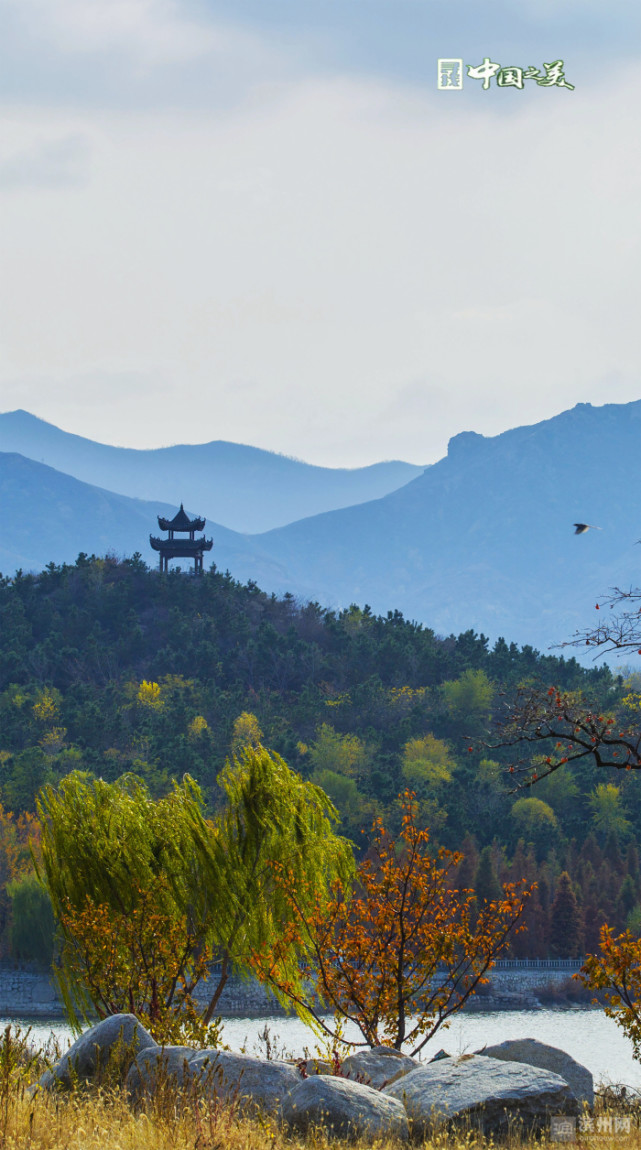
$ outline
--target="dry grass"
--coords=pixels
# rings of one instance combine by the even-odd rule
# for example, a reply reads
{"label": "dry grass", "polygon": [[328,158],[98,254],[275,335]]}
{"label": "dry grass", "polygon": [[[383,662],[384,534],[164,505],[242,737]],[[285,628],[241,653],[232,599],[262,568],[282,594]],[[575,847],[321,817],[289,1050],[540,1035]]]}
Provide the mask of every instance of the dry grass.
{"label": "dry grass", "polygon": [[[285,1133],[273,1119],[251,1119],[241,1116],[234,1105],[208,1102],[166,1084],[152,1100],[135,1109],[120,1088],[104,1086],[77,1090],[67,1094],[28,1090],[46,1064],[58,1053],[51,1049],[46,1057],[29,1049],[28,1036],[7,1028],[0,1042],[0,1150],[400,1150],[408,1145],[391,1138],[376,1141],[369,1138],[348,1143],[330,1139],[322,1129],[304,1138]],[[579,1135],[579,1150],[641,1150],[641,1099],[613,1088],[597,1102],[597,1111],[630,1115],[635,1128],[630,1134],[606,1135]],[[443,1132],[426,1141],[414,1144],[411,1150],[494,1150],[495,1144],[472,1131],[455,1134]],[[540,1150],[548,1141],[524,1140],[516,1135],[500,1143],[500,1150]]]}
{"label": "dry grass", "polygon": [[[304,1150],[337,1150],[337,1143],[329,1141],[322,1130],[306,1139],[289,1137],[270,1120],[256,1121],[242,1118],[226,1107],[193,1106],[133,1111],[120,1093],[99,1091],[91,1095],[73,1094],[69,1096],[41,1095],[32,1101],[24,1094],[17,1093],[12,1099],[4,1128],[0,1130],[0,1147],[15,1150],[144,1150]],[[401,1144],[392,1140],[374,1143],[370,1140],[350,1143],[352,1150],[374,1150],[400,1150]]]}
{"label": "dry grass", "polygon": [[[120,1092],[97,1090],[90,1093],[77,1092],[66,1096],[41,1093],[31,1100],[23,1085],[15,1084],[3,1101],[0,1131],[0,1150],[129,1150],[331,1150],[347,1150],[347,1145],[329,1140],[322,1130],[305,1139],[289,1136],[273,1122],[251,1120],[238,1116],[232,1108],[192,1102],[186,1107],[176,1095],[171,1105],[166,1095],[161,1105],[134,1111]],[[493,1143],[471,1134],[467,1137],[442,1134],[420,1145],[431,1150],[492,1150]],[[641,1130],[629,1135],[615,1137],[581,1136],[581,1146],[591,1150],[641,1150]],[[403,1144],[392,1139],[375,1142],[369,1139],[348,1144],[351,1150],[401,1150]],[[509,1150],[528,1150],[528,1144],[516,1138],[501,1144]]]}

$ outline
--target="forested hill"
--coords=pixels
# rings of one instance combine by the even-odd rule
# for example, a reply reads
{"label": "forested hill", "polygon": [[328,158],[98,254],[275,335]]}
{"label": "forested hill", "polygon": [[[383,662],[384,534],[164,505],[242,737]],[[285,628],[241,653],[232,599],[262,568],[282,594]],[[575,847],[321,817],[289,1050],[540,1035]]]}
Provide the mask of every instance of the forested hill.
{"label": "forested hill", "polygon": [[[473,874],[512,876],[514,868],[544,879],[550,900],[561,869],[609,848],[624,867],[625,849],[641,834],[641,780],[628,774],[599,807],[596,771],[586,768],[574,777],[559,771],[525,808],[506,785],[501,752],[483,751],[483,734],[515,685],[533,679],[583,691],[605,709],[622,696],[622,685],[607,668],[584,670],[576,663],[498,641],[493,647],[474,631],[446,639],[394,612],[382,618],[356,606],[339,613],[264,594],[255,584],[242,585],[214,570],[200,578],[150,571],[139,557],[124,561],[79,557],[75,566],[50,567],[40,574],[3,579],[0,584],[0,789],[5,810],[32,811],[37,788],[73,769],[86,769],[110,781],[133,769],[157,795],[186,771],[200,780],[212,807],[217,803],[216,776],[230,750],[234,723],[243,712],[256,717],[266,745],[282,754],[290,765],[322,786],[337,803],[344,831],[359,844],[378,813],[393,827],[398,819],[397,794],[409,785],[417,794],[422,818],[440,843],[465,850]],[[614,901],[627,872],[613,879]],[[595,879],[601,900],[607,896],[603,878]],[[630,911],[640,898],[637,881]]]}
{"label": "forested hill", "polygon": [[[0,746],[9,753],[2,780],[4,803],[29,806],[41,773],[57,773],[78,762],[110,779],[135,766],[158,788],[170,774],[193,773],[212,794],[216,775],[228,754],[233,722],[243,710],[257,715],[267,744],[306,774],[317,734],[323,723],[362,741],[364,754],[349,769],[350,813],[357,822],[360,799],[389,804],[403,785],[401,755],[407,739],[428,735],[447,740],[456,759],[465,743],[465,776],[471,775],[467,743],[489,719],[493,698],[528,677],[537,676],[569,688],[584,684],[604,697],[614,682],[608,669],[585,671],[575,663],[497,642],[491,650],[485,638],[472,632],[441,640],[428,628],[407,621],[398,611],[382,618],[355,607],[337,614],[314,604],[298,606],[291,596],[278,599],[212,570],[199,579],[178,574],[163,577],[139,560],[90,559],[80,556],[75,566],[49,567],[41,574],[4,579],[0,587],[0,683],[2,698]],[[476,827],[476,806],[458,796],[448,820],[457,835]],[[476,686],[457,703],[447,702],[443,685],[477,673]],[[139,693],[142,681],[161,684],[157,700]],[[26,752],[28,761],[41,764],[30,783],[20,765]],[[53,701],[41,714],[36,705],[43,692]]]}

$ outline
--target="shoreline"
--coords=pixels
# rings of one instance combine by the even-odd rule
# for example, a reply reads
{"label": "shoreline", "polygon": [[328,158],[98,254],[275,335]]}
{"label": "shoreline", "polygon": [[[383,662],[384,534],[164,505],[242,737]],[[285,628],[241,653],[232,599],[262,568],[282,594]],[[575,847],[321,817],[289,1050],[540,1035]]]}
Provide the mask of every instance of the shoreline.
{"label": "shoreline", "polygon": [[[489,1014],[514,1010],[533,1012],[549,1009],[596,1009],[589,994],[582,991],[572,977],[580,968],[581,962],[569,960],[527,960],[522,963],[517,960],[501,960],[489,973],[489,981],[462,1009],[462,1013]],[[0,1016],[8,1018],[30,1018],[44,1020],[64,1020],[65,1011],[49,969],[35,965],[1,962],[0,967]],[[231,978],[218,1005],[221,1018],[289,1017],[288,1012],[257,982]],[[201,984],[196,991],[195,998],[204,1002],[207,998],[207,984]]]}

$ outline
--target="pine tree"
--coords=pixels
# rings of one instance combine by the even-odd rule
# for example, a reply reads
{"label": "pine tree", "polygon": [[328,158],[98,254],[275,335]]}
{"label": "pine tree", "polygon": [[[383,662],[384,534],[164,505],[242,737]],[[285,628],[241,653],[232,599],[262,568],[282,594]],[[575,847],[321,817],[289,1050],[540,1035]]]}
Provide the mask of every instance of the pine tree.
{"label": "pine tree", "polygon": [[622,865],[620,852],[618,835],[616,830],[613,826],[608,832],[604,848],[604,857],[615,870],[619,871]]}
{"label": "pine tree", "polygon": [[584,842],[580,853],[581,857],[590,862],[594,866],[595,870],[601,866],[603,859],[602,853],[594,833],[590,832],[587,836]]}
{"label": "pine tree", "polygon": [[547,914],[550,904],[550,889],[548,881],[545,875],[541,875],[538,881],[538,894],[540,905]]}
{"label": "pine tree", "polygon": [[481,853],[475,877],[474,885],[478,901],[481,906],[489,902],[500,899],[501,895],[501,889],[495,868],[492,849],[490,846],[485,846]]}
{"label": "pine tree", "polygon": [[631,842],[627,848],[626,857],[626,864],[627,872],[638,886],[640,874],[640,868],[638,852],[635,845]]}
{"label": "pine tree", "polygon": [[627,918],[637,902],[637,887],[631,876],[627,874],[621,886],[616,906],[617,924],[617,931],[625,929]]}
{"label": "pine tree", "polygon": [[578,957],[582,951],[583,936],[581,915],[570,877],[566,870],[560,875],[554,900],[550,909],[550,952],[554,957],[571,958]]}
{"label": "pine tree", "polygon": [[478,868],[479,856],[475,838],[468,833],[465,837],[461,845],[461,851],[463,858],[456,874],[456,888],[460,890],[465,889],[469,889],[475,887],[475,876]]}
{"label": "pine tree", "polygon": [[510,946],[510,955],[516,958],[530,958],[537,957],[542,958],[547,956],[547,915],[538,897],[539,891],[535,888],[531,897],[527,902],[523,918],[526,929],[521,933],[513,936]]}
{"label": "pine tree", "polygon": [[602,907],[596,901],[592,901],[585,906],[584,915],[585,952],[588,954],[596,954],[600,949],[600,936],[601,928],[607,923],[607,919]]}

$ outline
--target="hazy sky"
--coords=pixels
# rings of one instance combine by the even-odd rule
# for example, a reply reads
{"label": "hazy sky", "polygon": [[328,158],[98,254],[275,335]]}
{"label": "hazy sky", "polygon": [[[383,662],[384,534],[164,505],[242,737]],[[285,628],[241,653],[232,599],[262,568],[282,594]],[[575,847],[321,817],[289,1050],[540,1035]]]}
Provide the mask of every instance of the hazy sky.
{"label": "hazy sky", "polygon": [[[229,438],[331,465],[355,465],[393,457],[424,463],[443,456],[449,436],[467,428],[489,434],[552,415],[580,401],[619,402],[641,398],[641,149],[641,15],[628,0],[223,0],[0,0],[0,411],[23,407],[69,430],[108,442],[139,446]],[[526,82],[523,91],[466,79],[463,92],[436,91],[436,59],[443,56],[527,67],[562,58],[572,90]]]}

